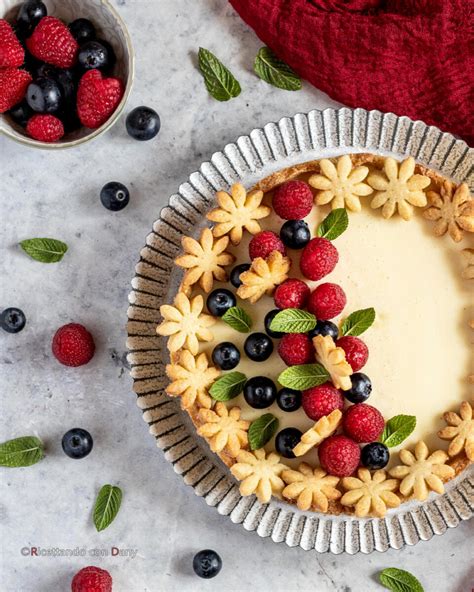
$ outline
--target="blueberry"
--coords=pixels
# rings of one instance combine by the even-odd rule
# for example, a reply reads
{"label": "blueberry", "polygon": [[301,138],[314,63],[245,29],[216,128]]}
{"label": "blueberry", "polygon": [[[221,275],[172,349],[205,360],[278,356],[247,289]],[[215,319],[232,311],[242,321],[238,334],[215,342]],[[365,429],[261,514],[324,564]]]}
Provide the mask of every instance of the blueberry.
{"label": "blueberry", "polygon": [[26,127],[26,125],[29,119],[34,113],[25,100],[23,100],[7,112],[13,120],[22,127]]}
{"label": "blueberry", "polygon": [[64,434],[62,441],[62,448],[66,455],[74,459],[82,459],[90,453],[93,447],[93,440],[91,434],[87,431],[81,428],[73,428]]}
{"label": "blueberry", "polygon": [[24,328],[26,323],[26,319],[25,315],[21,309],[13,307],[4,309],[0,316],[0,327],[5,331],[9,333],[18,333]]}
{"label": "blueberry", "polygon": [[115,64],[116,62],[116,55],[114,50],[112,46],[107,40],[103,39],[96,39],[96,41],[102,45],[106,50],[108,55],[108,69],[111,70]]}
{"label": "blueberry", "polygon": [[206,304],[208,309],[210,313],[214,316],[220,317],[224,315],[226,311],[235,306],[236,306],[236,298],[233,293],[226,289],[216,289],[211,292],[207,298]]}
{"label": "blueberry", "polygon": [[242,281],[240,279],[240,274],[250,269],[251,265],[247,263],[243,263],[245,264],[236,265],[238,266],[234,267],[230,273],[230,282],[233,286],[237,288],[241,286],[242,285]]}
{"label": "blueberry", "polygon": [[307,223],[302,220],[289,220],[282,225],[280,232],[280,237],[283,243],[288,247],[292,249],[302,249],[311,240],[311,234]]}
{"label": "blueberry", "polygon": [[222,342],[215,347],[212,353],[212,359],[214,363],[218,367],[223,370],[232,370],[239,364],[240,360],[240,353],[237,347],[233,343],[229,342]]}
{"label": "blueberry", "polygon": [[390,454],[386,445],[379,442],[373,442],[363,446],[361,453],[361,464],[371,470],[383,469],[389,462]]}
{"label": "blueberry", "polygon": [[320,335],[324,336],[329,335],[336,341],[338,337],[338,328],[335,324],[330,321],[326,321],[318,320],[315,328],[307,333],[311,339],[316,336]]}
{"label": "blueberry", "polygon": [[47,9],[44,3],[39,0],[28,0],[21,5],[17,18],[18,26],[25,32],[30,33],[42,18],[47,15]]}
{"label": "blueberry", "polygon": [[127,116],[126,121],[126,128],[129,135],[135,139],[141,141],[146,141],[150,140],[156,136],[160,130],[161,124],[159,115],[151,108],[145,106],[135,107]]}
{"label": "blueberry", "polygon": [[52,78],[38,77],[36,80],[30,83],[27,89],[26,100],[31,109],[40,113],[56,113],[62,108],[63,102],[63,97],[61,89],[57,81]]}
{"label": "blueberry", "polygon": [[104,207],[112,211],[120,211],[128,205],[130,197],[129,191],[126,186],[118,182],[108,182],[101,190],[100,195],[100,199]]}
{"label": "blueberry", "polygon": [[299,409],[302,403],[302,391],[292,389],[285,387],[278,392],[276,401],[278,405],[283,411],[290,412],[297,411],[295,410]]}
{"label": "blueberry", "polygon": [[247,381],[244,386],[244,397],[246,401],[252,408],[261,409],[268,407],[274,402],[277,394],[276,386],[272,380],[263,376],[256,376]]}
{"label": "blueberry", "polygon": [[273,331],[270,328],[271,323],[273,319],[280,311],[280,309],[273,309],[268,312],[265,317],[264,322],[265,330],[268,335],[273,338],[278,339],[282,338],[284,334],[285,333]]}
{"label": "blueberry", "polygon": [[371,394],[372,388],[372,384],[368,376],[362,373],[358,372],[351,375],[351,381],[352,385],[350,389],[343,392],[344,396],[352,403],[361,403],[367,400]]}
{"label": "blueberry", "polygon": [[89,41],[81,45],[78,54],[78,65],[85,70],[97,69],[104,70],[110,67],[110,58],[108,49],[101,42],[93,40],[95,41]]}
{"label": "blueberry", "polygon": [[244,344],[244,350],[247,356],[253,361],[260,362],[267,360],[273,352],[273,342],[265,333],[257,332],[248,336]]}
{"label": "blueberry", "polygon": [[282,430],[276,435],[275,442],[275,448],[277,452],[286,458],[295,458],[293,451],[293,449],[300,441],[302,433],[299,429],[293,427],[289,427]]}
{"label": "blueberry", "polygon": [[222,560],[216,552],[212,550],[207,549],[199,552],[193,557],[193,570],[200,578],[209,579],[215,577],[220,571],[222,567]]}
{"label": "blueberry", "polygon": [[89,41],[93,40],[95,37],[95,28],[91,21],[87,19],[83,18],[78,18],[69,24],[69,29],[72,35],[80,45]]}
{"label": "blueberry", "polygon": [[48,64],[43,63],[35,70],[34,77],[53,79],[58,84],[62,94],[63,100],[63,108],[60,116],[63,120],[76,114],[75,106],[76,102],[77,81],[74,72],[69,69],[60,69]]}

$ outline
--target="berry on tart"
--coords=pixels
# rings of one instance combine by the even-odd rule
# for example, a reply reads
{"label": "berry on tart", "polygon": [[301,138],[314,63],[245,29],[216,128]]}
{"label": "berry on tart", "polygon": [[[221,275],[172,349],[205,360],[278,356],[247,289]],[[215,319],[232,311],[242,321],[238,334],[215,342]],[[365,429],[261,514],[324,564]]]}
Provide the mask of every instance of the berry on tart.
{"label": "berry on tart", "polygon": [[206,303],[207,308],[212,316],[220,317],[224,315],[228,310],[236,305],[236,299],[233,293],[226,289],[217,289],[212,291],[207,298]]}
{"label": "berry on tart", "polygon": [[384,444],[380,442],[371,442],[363,447],[361,451],[361,464],[371,470],[376,470],[383,469],[388,463],[390,459],[390,455],[388,447]]}
{"label": "berry on tart", "polygon": [[300,261],[300,269],[302,274],[308,279],[316,281],[321,279],[333,271],[337,264],[339,258],[338,251],[330,241],[325,238],[317,237],[310,240],[308,244],[303,249]]}
{"label": "berry on tart", "polygon": [[251,260],[258,258],[266,259],[273,251],[277,251],[286,256],[286,249],[280,238],[273,231],[262,231],[254,236],[249,243],[249,256]]}
{"label": "berry on tart", "polygon": [[256,376],[251,378],[245,383],[243,392],[245,400],[252,408],[259,409],[263,409],[272,405],[276,398],[277,390],[274,382],[270,379],[264,376]]}
{"label": "berry on tart", "polygon": [[311,189],[304,181],[292,180],[278,186],[274,192],[272,203],[275,213],[280,217],[286,220],[297,220],[305,217],[311,212],[313,204],[313,195]]}
{"label": "berry on tart", "polygon": [[357,372],[363,368],[367,362],[369,355],[369,351],[367,346],[360,338],[352,336],[344,336],[336,341],[336,346],[342,348],[345,352],[347,362],[351,365],[353,372]]}
{"label": "berry on tart", "polygon": [[344,395],[351,403],[362,403],[368,399],[372,391],[372,384],[368,376],[360,372],[351,375],[350,377],[351,387],[345,390]]}
{"label": "berry on tart", "polygon": [[291,249],[297,250],[302,249],[307,245],[311,238],[311,233],[308,224],[302,220],[289,220],[283,224],[280,230],[280,238],[285,246]]}
{"label": "berry on tart", "polygon": [[309,297],[307,306],[308,310],[314,314],[317,319],[325,321],[333,318],[339,315],[345,307],[347,301],[346,296],[342,288],[336,284],[332,283],[323,283],[316,287]]}
{"label": "berry on tart", "polygon": [[300,441],[302,433],[299,429],[293,427],[289,427],[282,430],[276,435],[275,440],[275,448],[278,453],[282,456],[286,458],[296,458],[293,450],[297,445]]}
{"label": "berry on tart", "polygon": [[348,407],[343,416],[342,426],[346,435],[356,442],[361,443],[374,442],[379,438],[383,431],[385,423],[382,414],[374,407],[364,403],[359,403]]}
{"label": "berry on tart", "polygon": [[340,391],[333,386],[329,381],[321,385],[313,387],[304,391],[302,395],[302,407],[308,417],[316,422],[320,418],[329,414],[336,409],[342,411],[344,408],[344,398]]}
{"label": "berry on tart", "polygon": [[297,390],[284,387],[278,391],[276,400],[277,404],[281,410],[288,412],[293,412],[297,410],[301,407],[302,403],[302,391]]}
{"label": "berry on tart", "polygon": [[242,284],[242,280],[240,279],[240,275],[244,272],[249,270],[251,266],[248,262],[243,264],[240,264],[233,268],[229,276],[229,281],[235,288],[239,288]]}
{"label": "berry on tart", "polygon": [[274,295],[275,306],[279,309],[294,308],[305,308],[308,299],[310,294],[310,288],[306,283],[298,279],[290,278],[286,280],[276,288]]}
{"label": "berry on tart", "polygon": [[268,359],[273,352],[274,347],[272,341],[268,335],[264,333],[257,332],[249,335],[246,339],[244,345],[244,350],[248,358],[256,362],[262,362]]}
{"label": "berry on tart", "polygon": [[212,352],[212,360],[215,365],[222,370],[232,370],[240,363],[240,353],[238,348],[231,342],[223,342],[217,345],[216,345]]}
{"label": "berry on tart", "polygon": [[356,442],[344,435],[333,435],[322,442],[318,449],[319,460],[323,469],[331,475],[342,477],[347,477],[353,474],[356,470],[360,461],[360,449]]}
{"label": "berry on tart", "polygon": [[285,334],[282,338],[278,346],[278,353],[287,366],[291,366],[304,364],[308,364],[314,360],[314,348],[311,340],[307,334],[301,333],[295,333],[291,334]]}

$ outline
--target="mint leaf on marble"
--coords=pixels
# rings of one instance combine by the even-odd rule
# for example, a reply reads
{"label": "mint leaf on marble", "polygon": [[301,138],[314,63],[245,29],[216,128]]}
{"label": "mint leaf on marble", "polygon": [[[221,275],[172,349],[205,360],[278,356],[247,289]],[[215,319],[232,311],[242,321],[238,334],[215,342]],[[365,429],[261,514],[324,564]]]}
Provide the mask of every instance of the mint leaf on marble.
{"label": "mint leaf on marble", "polygon": [[332,211],[318,226],[316,234],[318,237],[322,237],[332,241],[338,237],[348,228],[349,220],[347,212],[345,208],[337,208]]}
{"label": "mint leaf on marble", "polygon": [[320,364],[314,363],[316,364],[306,364],[289,367],[282,372],[278,377],[278,381],[282,386],[296,390],[305,390],[324,383],[330,380],[330,376],[326,369]]}
{"label": "mint leaf on marble", "polygon": [[288,333],[305,333],[315,328],[316,326],[317,320],[314,314],[306,311],[294,308],[288,308],[278,312],[272,320],[270,326],[270,330],[277,332]]}
{"label": "mint leaf on marble", "polygon": [[385,568],[379,575],[380,583],[386,588],[393,592],[424,592],[424,590],[417,578],[407,571],[396,568]]}
{"label": "mint leaf on marble", "polygon": [[245,310],[237,306],[235,306],[228,309],[221,318],[225,322],[232,328],[238,331],[238,332],[247,333],[249,332],[252,325],[252,319]]}
{"label": "mint leaf on marble", "polygon": [[382,434],[379,441],[384,444],[389,448],[397,446],[403,442],[414,430],[416,426],[416,417],[409,415],[397,415],[392,418],[386,423]]}
{"label": "mint leaf on marble", "polygon": [[219,401],[227,401],[233,399],[242,392],[244,384],[247,380],[246,375],[238,371],[234,371],[224,375],[215,381],[209,391],[210,394],[213,399]]}
{"label": "mint leaf on marble", "polygon": [[22,249],[33,259],[44,263],[53,263],[58,262],[62,259],[68,248],[67,244],[57,239],[45,238],[33,238],[24,240],[19,243]]}
{"label": "mint leaf on marble", "polygon": [[254,64],[254,70],[258,77],[266,82],[278,88],[291,91],[296,91],[301,89],[302,85],[301,80],[297,74],[286,63],[281,60],[267,47],[262,47],[258,52]]}
{"label": "mint leaf on marble", "polygon": [[26,436],[13,439],[0,444],[0,465],[12,468],[30,466],[40,461],[44,456],[43,445],[39,438],[32,436]]}
{"label": "mint leaf on marble", "polygon": [[374,322],[376,314],[374,308],[368,308],[356,311],[352,313],[346,318],[341,327],[341,335],[346,336],[358,336],[365,332]]}
{"label": "mint leaf on marble", "polygon": [[203,76],[207,90],[212,97],[219,101],[227,101],[238,96],[241,92],[241,88],[239,83],[232,74],[213,53],[206,49],[201,47],[198,53],[199,67]]}
{"label": "mint leaf on marble", "polygon": [[278,429],[279,421],[272,413],[268,413],[263,415],[251,423],[248,432],[249,445],[251,450],[256,450],[262,448],[273,436]]}
{"label": "mint leaf on marble", "polygon": [[93,516],[94,523],[97,531],[101,531],[107,528],[115,518],[120,508],[122,499],[122,492],[119,487],[108,484],[101,488],[97,497],[94,509]]}

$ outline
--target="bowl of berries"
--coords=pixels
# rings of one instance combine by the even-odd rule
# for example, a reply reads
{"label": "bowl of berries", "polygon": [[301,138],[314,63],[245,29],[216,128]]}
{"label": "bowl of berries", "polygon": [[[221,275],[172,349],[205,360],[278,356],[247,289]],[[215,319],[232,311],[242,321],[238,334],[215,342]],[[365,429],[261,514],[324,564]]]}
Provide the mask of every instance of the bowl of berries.
{"label": "bowl of berries", "polygon": [[27,0],[21,3],[16,0],[1,0],[0,20],[0,132],[21,143],[40,148],[64,148],[78,145],[102,134],[116,122],[130,94],[134,76],[134,54],[129,34],[122,19],[108,0]]}

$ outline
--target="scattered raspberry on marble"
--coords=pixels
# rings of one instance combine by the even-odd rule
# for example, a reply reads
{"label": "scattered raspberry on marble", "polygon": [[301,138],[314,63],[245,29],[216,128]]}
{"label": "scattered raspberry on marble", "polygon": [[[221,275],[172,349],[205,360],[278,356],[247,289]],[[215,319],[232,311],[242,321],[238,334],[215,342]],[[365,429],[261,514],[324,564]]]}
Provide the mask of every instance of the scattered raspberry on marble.
{"label": "scattered raspberry on marble", "polygon": [[63,326],[57,330],[53,338],[52,345],[52,351],[57,360],[62,364],[71,367],[75,367],[87,364],[93,357],[95,350],[95,344],[92,336],[84,326],[76,323],[72,323]]}

